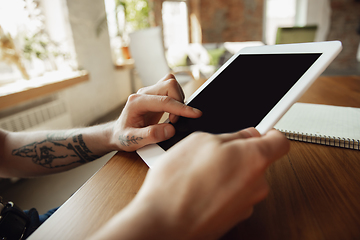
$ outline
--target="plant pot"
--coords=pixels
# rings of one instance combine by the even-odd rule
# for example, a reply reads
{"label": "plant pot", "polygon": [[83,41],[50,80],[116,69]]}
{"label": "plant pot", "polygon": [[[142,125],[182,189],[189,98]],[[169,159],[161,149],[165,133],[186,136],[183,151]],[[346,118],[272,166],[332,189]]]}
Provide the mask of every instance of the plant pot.
{"label": "plant pot", "polygon": [[126,60],[131,59],[129,48],[128,46],[123,46],[122,48],[121,46],[121,51],[124,59]]}

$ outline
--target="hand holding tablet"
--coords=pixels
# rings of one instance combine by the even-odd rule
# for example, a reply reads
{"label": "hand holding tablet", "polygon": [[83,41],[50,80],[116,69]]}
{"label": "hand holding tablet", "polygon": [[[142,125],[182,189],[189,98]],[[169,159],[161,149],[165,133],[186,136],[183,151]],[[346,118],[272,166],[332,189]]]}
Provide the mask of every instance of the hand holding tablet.
{"label": "hand holding tablet", "polygon": [[[177,87],[170,87],[171,91],[163,92],[162,81],[150,88],[141,89],[139,98],[158,97],[175,104],[176,110],[165,107],[164,102],[160,101],[158,106],[153,106],[154,101],[148,102],[150,106],[142,106],[144,102],[137,109],[133,104],[132,109],[136,111],[135,118],[129,117],[130,111],[123,113],[124,119],[130,119],[131,124],[120,125],[132,132],[139,130],[148,141],[153,142],[158,138],[151,138],[154,128],[164,133],[165,126],[177,131],[173,137],[158,144],[149,145],[138,150],[139,155],[151,167],[141,188],[132,201],[97,232],[93,239],[116,238],[126,239],[133,238],[196,239],[219,238],[239,222],[247,218],[252,214],[253,206],[266,197],[269,191],[265,176],[265,172],[272,163],[288,152],[290,145],[285,136],[278,131],[270,129],[321,73],[341,49],[340,42],[318,43],[259,47],[244,49],[233,57],[200,88],[189,98],[188,107],[182,104],[183,96]],[[157,124],[156,122],[163,111],[170,111],[170,118],[174,123]],[[190,106],[202,110],[202,115],[193,110]],[[178,142],[190,134],[184,141]],[[167,85],[174,81],[166,81]],[[163,135],[159,138],[168,139]],[[175,94],[170,92],[175,89]]]}
{"label": "hand holding tablet", "polygon": [[130,95],[126,104],[120,116],[115,125],[116,126],[113,130],[113,137],[116,150],[120,149],[124,151],[133,151],[142,146],[163,141],[172,137],[175,133],[174,127],[170,124],[166,123],[158,124],[158,123],[164,112],[170,113],[170,120],[174,122],[177,117],[180,116],[191,118],[195,118],[200,117],[202,113],[198,110],[184,104],[184,94],[180,86],[173,75],[169,74],[157,83],[157,84],[147,87],[141,89],[135,94]]}
{"label": "hand holding tablet", "polygon": [[176,131],[175,136],[168,140],[142,148],[137,151],[144,161],[151,167],[155,164],[161,155],[172,146],[193,132],[200,131],[217,134],[234,132],[253,126],[263,135],[272,128],[281,117],[291,106],[309,87],[331,62],[341,50],[341,43],[337,41],[327,42],[262,46],[245,48],[235,55],[226,63],[190,97],[187,104],[202,111],[203,115],[199,118],[180,117],[174,125]]}
{"label": "hand holding tablet", "polygon": [[149,170],[142,186],[132,201],[101,228],[92,239],[219,239],[239,222],[244,220],[252,214],[254,205],[266,197],[270,189],[265,178],[265,172],[272,163],[288,152],[290,145],[285,135],[275,130],[271,130],[262,137],[255,128],[249,128],[235,133],[217,135],[205,133],[195,133],[179,143],[160,157],[159,164]]}

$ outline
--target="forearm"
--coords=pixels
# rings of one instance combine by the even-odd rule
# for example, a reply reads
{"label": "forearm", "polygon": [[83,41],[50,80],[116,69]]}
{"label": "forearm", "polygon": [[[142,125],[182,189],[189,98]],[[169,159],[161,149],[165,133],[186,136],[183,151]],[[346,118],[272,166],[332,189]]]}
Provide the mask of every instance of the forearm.
{"label": "forearm", "polygon": [[64,171],[78,166],[85,163],[90,162],[107,153],[117,149],[112,142],[112,133],[113,123],[102,125],[92,127],[67,130],[55,131],[23,132],[7,132],[1,131],[1,137],[0,168],[0,177],[25,177],[41,175]]}

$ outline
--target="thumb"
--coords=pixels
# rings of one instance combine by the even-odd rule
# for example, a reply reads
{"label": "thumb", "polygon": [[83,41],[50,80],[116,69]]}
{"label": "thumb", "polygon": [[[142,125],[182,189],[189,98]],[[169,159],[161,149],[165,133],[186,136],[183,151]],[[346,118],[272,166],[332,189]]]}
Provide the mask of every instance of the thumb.
{"label": "thumb", "polygon": [[[168,139],[175,135],[175,129],[171,124],[167,123],[162,123],[160,124],[152,125],[142,128],[140,128],[132,129],[131,134],[137,140],[135,144],[127,144],[127,148],[128,147],[132,148],[127,150],[135,150],[144,146],[147,145],[160,142]],[[131,138],[127,140],[131,140]]]}
{"label": "thumb", "polygon": [[150,126],[140,129],[138,129],[138,131],[142,131],[142,134],[141,134],[148,144],[160,142],[168,139],[175,135],[175,129],[171,124],[167,123],[162,123],[160,124],[150,125]]}

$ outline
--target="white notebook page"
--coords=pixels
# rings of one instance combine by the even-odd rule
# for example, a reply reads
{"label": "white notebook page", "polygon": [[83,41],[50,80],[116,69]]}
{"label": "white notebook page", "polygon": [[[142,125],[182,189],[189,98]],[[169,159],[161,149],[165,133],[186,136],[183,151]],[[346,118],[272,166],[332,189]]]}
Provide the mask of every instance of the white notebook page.
{"label": "white notebook page", "polygon": [[317,104],[295,103],[283,117],[279,121],[274,127],[278,130],[314,136],[316,134],[317,136],[321,135],[327,137],[331,137],[360,140],[360,108],[344,107]]}

